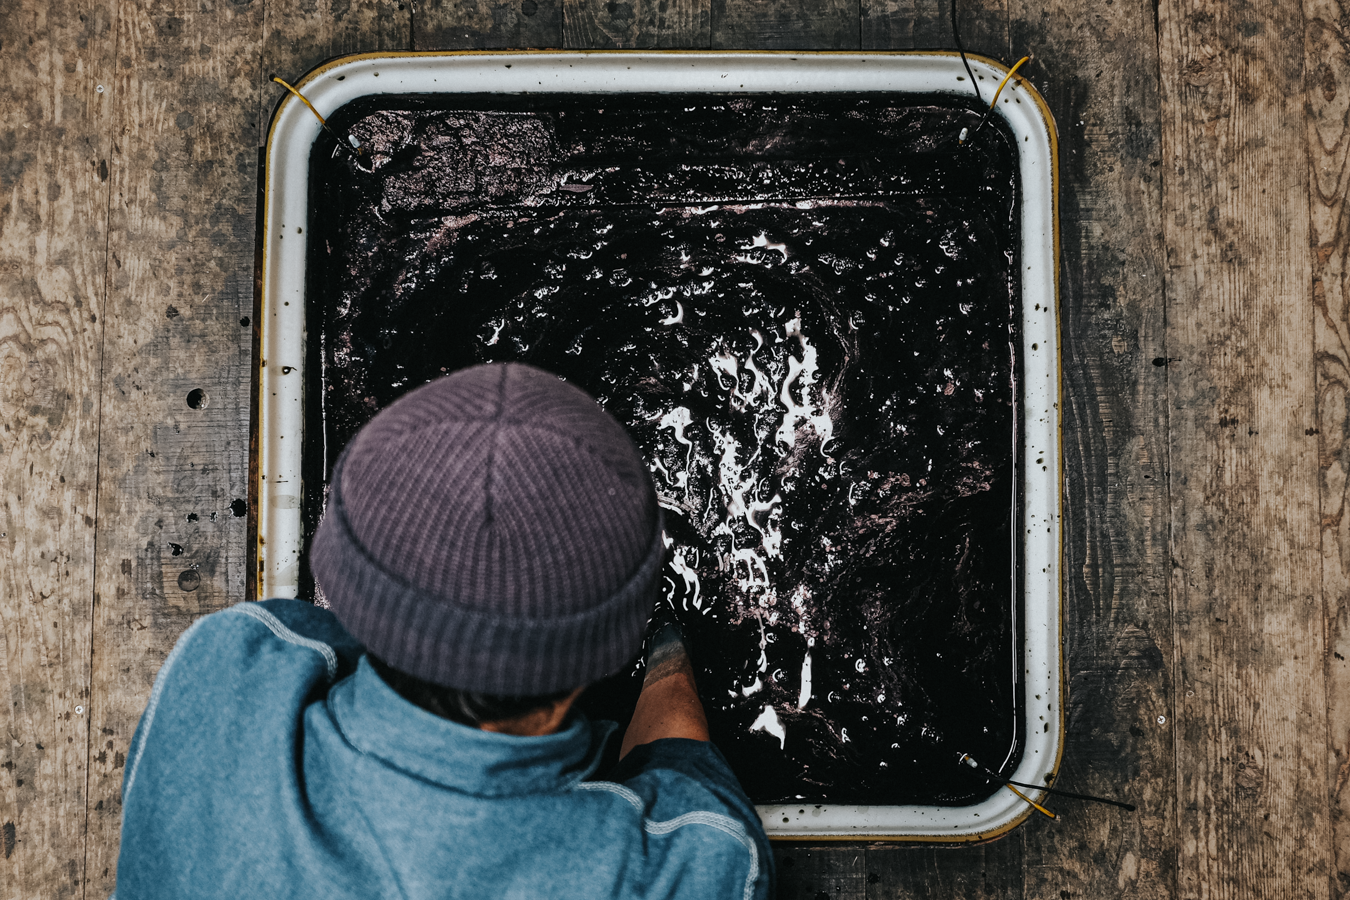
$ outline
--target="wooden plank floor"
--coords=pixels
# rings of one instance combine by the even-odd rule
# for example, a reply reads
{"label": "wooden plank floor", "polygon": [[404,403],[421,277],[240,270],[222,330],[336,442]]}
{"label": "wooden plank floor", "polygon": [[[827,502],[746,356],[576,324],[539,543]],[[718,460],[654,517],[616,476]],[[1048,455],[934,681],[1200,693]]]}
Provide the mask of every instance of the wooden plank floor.
{"label": "wooden plank floor", "polygon": [[[1057,802],[1060,822],[1033,819],[995,844],[951,849],[849,845],[779,847],[781,898],[1322,898],[1350,896],[1350,265],[1350,166],[1350,4],[1328,0],[1283,5],[1166,0],[969,0],[957,11],[968,50],[1008,61],[1034,53],[1024,71],[1052,104],[1061,136],[1066,497],[1066,651],[1070,689],[1062,787],[1135,799],[1139,812]],[[259,146],[278,95],[267,74],[297,77],[329,56],[369,50],[529,47],[879,50],[953,47],[946,0],[9,0],[0,4],[0,638],[0,898],[105,897],[114,884],[124,754],[160,663],[191,620],[243,598]]]}

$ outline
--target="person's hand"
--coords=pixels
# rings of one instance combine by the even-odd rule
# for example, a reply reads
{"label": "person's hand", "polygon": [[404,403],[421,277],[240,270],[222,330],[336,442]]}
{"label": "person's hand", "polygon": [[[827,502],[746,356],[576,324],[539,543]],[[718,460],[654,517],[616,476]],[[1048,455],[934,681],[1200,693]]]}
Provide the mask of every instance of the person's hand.
{"label": "person's hand", "polygon": [[698,696],[693,670],[683,635],[671,610],[662,603],[649,624],[644,684],[620,750],[621,759],[637,746],[664,738],[683,738],[705,741],[709,739],[705,714]]}
{"label": "person's hand", "polygon": [[662,599],[657,604],[647,626],[644,658],[646,667],[649,674],[653,665],[663,663],[673,652],[682,651],[688,656],[688,641],[679,623],[678,615],[674,608]]}

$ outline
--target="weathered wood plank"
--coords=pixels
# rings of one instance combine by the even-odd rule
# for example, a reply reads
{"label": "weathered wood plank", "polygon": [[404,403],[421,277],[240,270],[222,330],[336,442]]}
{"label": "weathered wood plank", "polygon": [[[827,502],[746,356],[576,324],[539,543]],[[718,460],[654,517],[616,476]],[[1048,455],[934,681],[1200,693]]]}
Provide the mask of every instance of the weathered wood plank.
{"label": "weathered wood plank", "polygon": [[1304,139],[1304,22],[1298,5],[1238,6],[1206,0],[1165,0],[1159,8],[1164,190],[1163,221],[1167,251],[1167,348],[1169,383],[1173,572],[1169,583],[1177,640],[1174,716],[1178,781],[1178,893],[1185,897],[1327,897],[1332,857],[1328,807],[1322,584],[1319,564],[1319,520],[1307,160]]}
{"label": "weathered wood plank", "polygon": [[1025,895],[1023,887],[1023,840],[1018,831],[991,843],[978,845],[930,846],[895,845],[869,848],[867,859],[867,900],[952,900],[993,897],[1003,900],[1017,900]]}
{"label": "weathered wood plank", "polygon": [[[861,46],[863,50],[956,49],[957,45],[951,25],[951,0],[860,0]],[[1008,56],[1008,0],[953,0],[958,3],[957,12],[961,42],[967,52],[1002,59]]]}
{"label": "weathered wood plank", "polygon": [[[1137,80],[1148,66],[1119,63],[1098,77],[1091,61],[1114,41],[1145,54],[1153,38],[1138,20],[1142,3],[1101,7],[1074,2],[1012,12],[1014,39],[1038,51],[1038,63],[1062,62],[1030,73],[1051,97],[1065,134],[1066,187],[1071,179],[1069,122],[1084,121],[1078,158],[1088,175],[1079,195],[1078,253],[1067,245],[1068,196],[1066,195],[1066,259],[1081,256],[1076,315],[1086,322],[1065,342],[1077,344],[1079,375],[1102,390],[1108,376],[1125,385],[1120,397],[1070,403],[1065,418],[1086,424],[1065,447],[1074,456],[1088,461],[1068,488],[1079,506],[1105,505],[1123,510],[1123,520],[1070,522],[1071,739],[1061,783],[1108,793],[1116,786],[1109,772],[1123,774],[1144,816],[1167,817],[1151,799],[1167,797],[1166,741],[1175,722],[1185,801],[1179,810],[1182,836],[1156,833],[1104,809],[1104,819],[1087,816],[1086,808],[1057,804],[1066,821],[1059,826],[1034,822],[990,848],[869,851],[874,896],[905,896],[956,883],[953,897],[1006,883],[991,880],[1006,869],[973,863],[976,855],[1007,852],[1025,842],[1027,859],[1026,895],[1167,893],[1167,865],[1179,846],[1184,860],[1177,894],[1280,896],[1310,885],[1316,897],[1319,859],[1329,853],[1326,812],[1317,812],[1325,761],[1315,729],[1301,723],[1322,689],[1321,658],[1307,671],[1307,648],[1320,646],[1315,598],[1317,577],[1331,602],[1329,651],[1331,778],[1344,804],[1350,726],[1343,699],[1347,650],[1342,556],[1345,397],[1343,207],[1344,54],[1340,11],[1322,0],[1305,0],[1306,33],[1280,22],[1290,18],[1290,10],[1226,12],[1211,5],[1164,6],[1160,13],[1176,33],[1164,37],[1162,64],[1170,80],[1164,172],[1172,179],[1166,208],[1173,320],[1167,346],[1158,347],[1156,314],[1141,306],[1146,270],[1158,247],[1145,239],[1156,227],[1140,224],[1138,241],[1113,219],[1147,207],[1147,181],[1115,160],[1130,158],[1129,143],[1147,135],[1146,103],[1127,102],[1148,88]],[[258,10],[152,8],[140,15],[151,23],[180,17],[186,30],[164,37],[147,32],[145,23],[127,25],[119,81],[101,97],[106,111],[113,100],[127,104],[117,114],[118,153],[107,157],[120,194],[107,322],[110,352],[121,355],[108,365],[107,395],[152,393],[148,401],[104,400],[122,430],[103,458],[105,484],[99,526],[100,640],[94,665],[103,684],[123,692],[124,731],[94,748],[90,818],[101,847],[91,847],[91,873],[101,864],[110,879],[118,812],[119,760],[158,662],[181,626],[198,612],[218,606],[235,575],[208,577],[198,592],[171,594],[179,570],[167,567],[201,549],[171,536],[185,555],[175,558],[166,540],[156,560],[146,546],[157,531],[151,506],[169,510],[193,490],[178,483],[178,467],[162,463],[167,445],[182,452],[189,477],[202,468],[193,449],[235,440],[239,420],[209,420],[209,434],[195,425],[221,415],[221,391],[192,375],[209,371],[220,357],[199,363],[191,358],[206,339],[228,333],[201,319],[217,316],[233,329],[248,314],[249,215],[237,215],[238,199],[221,200],[219,162],[198,178],[207,161],[239,162],[207,144],[225,144],[219,115],[189,155],[179,113],[218,112],[233,101],[173,97],[183,85],[169,81],[254,58],[237,37],[240,20],[254,27]],[[63,159],[86,159],[79,140],[109,131],[89,124],[98,114],[95,100],[70,86],[95,68],[89,59],[111,51],[111,40],[99,45],[98,17],[79,9],[28,0],[0,9],[0,39],[7,61],[22,52],[22,64],[7,67],[9,100],[0,100],[0,138],[13,142],[3,149],[0,181],[8,204],[0,211],[0,265],[20,265],[0,278],[4,496],[1,530],[12,564],[0,568],[3,598],[49,595],[40,612],[61,611],[59,636],[40,632],[39,612],[0,601],[5,643],[0,666],[10,700],[10,731],[24,744],[46,727],[68,746],[79,747],[78,721],[57,708],[61,688],[82,684],[80,676],[48,666],[52,659],[83,659],[74,646],[79,553],[88,568],[93,545],[78,536],[91,504],[80,502],[92,476],[78,471],[79,451],[91,440],[94,411],[85,411],[80,391],[95,391],[98,369],[89,346],[104,314],[89,307],[101,294],[101,265],[76,258],[75,235],[99,225],[99,191],[108,187]],[[6,892],[17,897],[72,893],[66,826],[85,815],[79,780],[65,762],[53,764],[52,743],[25,774],[13,743],[3,760],[15,763],[0,778],[6,800],[0,823],[15,821],[13,843],[0,831],[0,865]],[[1180,358],[1155,374],[1174,380],[1173,401],[1183,401],[1171,450],[1178,494],[1178,605],[1183,640],[1176,710],[1158,727],[1152,706],[1166,696],[1169,639],[1150,617],[1162,614],[1131,579],[1155,579],[1156,548],[1140,551],[1140,535],[1152,535],[1161,507],[1153,506],[1142,484],[1152,467],[1167,467],[1143,441],[1128,437],[1158,413],[1146,405],[1145,377],[1132,369],[1137,357]],[[347,14],[373,16],[376,45],[364,44],[372,32],[269,6],[267,60],[294,59],[291,76],[336,52],[401,48],[406,25],[396,4],[366,5]],[[1316,267],[1316,315],[1307,344],[1318,351],[1318,419],[1308,412],[1295,383],[1307,384],[1311,396],[1311,363],[1284,356],[1295,343],[1300,275],[1288,268]],[[1295,521],[1308,510],[1300,473],[1307,427],[1318,428],[1323,524],[1321,573],[1304,571],[1314,527]],[[1312,116],[1306,130],[1314,177],[1310,264],[1288,262],[1301,253],[1297,201],[1303,161],[1290,157],[1286,137],[1298,133],[1298,103],[1309,100]],[[924,39],[921,26],[947,27],[945,10],[919,12],[868,47],[951,46],[950,37]],[[505,5],[452,46],[510,46],[513,14]],[[195,176],[194,195],[204,198],[193,208],[156,201],[152,180]],[[213,280],[220,294],[241,300],[228,316],[174,301]],[[243,496],[243,451],[230,448],[239,468],[210,473],[229,482],[219,514],[234,529],[243,523],[228,516],[228,501]],[[30,361],[50,357],[66,367],[61,373],[25,382]],[[40,570],[58,548],[71,554],[68,581]],[[1305,96],[1298,65],[1279,55],[1283,47],[1304,48],[1310,68]],[[276,61],[249,68],[242,91],[255,90]],[[28,80],[44,65],[61,91],[32,89]],[[211,398],[204,410],[188,410],[185,391],[203,386]],[[55,428],[45,418],[58,408],[62,384],[77,386]],[[38,105],[47,131],[7,113]],[[13,522],[41,519],[46,533],[28,532],[20,545]],[[246,358],[247,330],[220,342]],[[179,45],[208,45],[191,70]],[[784,870],[785,892],[806,890],[807,880]],[[218,590],[197,612],[187,609],[191,594]],[[1282,447],[1254,447],[1288,424]],[[998,56],[963,27],[969,49]],[[1238,53],[1255,51],[1255,70],[1244,75]],[[44,199],[53,172],[63,188],[55,201]],[[45,118],[59,96],[63,117],[58,127]],[[1112,622],[1130,627],[1114,644],[1109,632]],[[35,833],[14,816],[42,817]],[[1216,425],[1250,410],[1236,428]],[[1193,13],[1217,17],[1193,24],[1182,20]],[[72,126],[79,98],[86,125]],[[1256,750],[1254,767],[1233,753]],[[240,240],[232,223],[245,221],[248,239]],[[56,472],[55,485],[42,485],[41,471]],[[253,173],[237,198],[251,199]],[[1129,690],[1110,687],[1126,678],[1138,682]],[[236,286],[222,270],[237,270],[243,280]],[[181,315],[170,321],[166,306],[174,302]],[[1196,35],[1201,28],[1220,29],[1222,36]],[[18,721],[21,705],[36,725]],[[827,890],[828,874],[808,897]],[[193,253],[182,249],[184,240],[202,245]],[[18,160],[33,154],[12,182]],[[35,38],[26,49],[12,35]],[[39,686],[16,694],[15,683]],[[538,46],[559,45],[562,39],[540,40]],[[1209,411],[1196,404],[1228,402]],[[1072,871],[1056,874],[1053,865],[1069,865]],[[1087,39],[1092,52],[1073,50]],[[860,20],[861,42],[871,26]],[[230,363],[237,375],[248,361]],[[129,574],[122,574],[121,559],[129,560]]]}
{"label": "weathered wood plank", "polygon": [[1167,374],[1165,355],[1159,86],[1152,3],[1147,0],[1120,0],[1085,17],[1077,0],[1015,1],[1011,8],[1011,45],[1035,50],[1036,58],[1023,69],[1047,100],[1058,123],[1060,172],[1062,396],[1065,485],[1065,664],[1069,678],[1065,750],[1057,784],[1070,791],[1131,800],[1139,812],[1054,798],[1047,804],[1062,817],[1056,824],[1034,817],[1024,828],[1027,897],[1171,897],[1175,886],[1175,837],[1172,661],[1174,640],[1168,599]]}
{"label": "weathered wood plank", "polygon": [[0,55],[5,61],[5,90],[0,95],[0,353],[0,641],[0,712],[7,740],[0,747],[0,895],[15,898],[78,897],[85,883],[85,782],[88,757],[90,608],[93,595],[99,408],[99,354],[102,329],[108,189],[108,95],[98,90],[111,73],[115,4],[106,0],[53,0],[49,3],[0,4]]}
{"label": "weathered wood plank", "polygon": [[785,843],[775,845],[775,859],[778,882],[777,900],[816,900],[826,896],[832,900],[862,900],[866,895],[866,851],[861,844],[848,846]]}
{"label": "weathered wood plank", "polygon": [[713,49],[741,50],[855,50],[860,48],[859,0],[711,0],[711,45]]}
{"label": "weathered wood plank", "polygon": [[263,109],[268,114],[276,107],[282,89],[268,80],[273,73],[294,84],[307,72],[328,59],[356,53],[405,50],[411,48],[414,13],[405,0],[374,0],[355,4],[346,0],[272,0],[265,5],[262,59],[260,75]]}
{"label": "weathered wood plank", "polygon": [[1304,0],[1308,161],[1317,393],[1317,418],[1323,595],[1327,608],[1327,642],[1324,660],[1327,683],[1330,798],[1334,860],[1332,896],[1350,896],[1350,734],[1350,518],[1347,514],[1347,476],[1350,472],[1350,328],[1350,246],[1347,241],[1350,209],[1344,201],[1350,176],[1347,157],[1350,144],[1350,62],[1344,25],[1349,8],[1336,0]]}
{"label": "weathered wood plank", "polygon": [[[920,28],[928,24],[924,19],[930,12],[926,9],[921,10],[919,0],[861,0],[859,12],[860,20],[860,50],[906,50],[917,49],[921,46],[916,40]],[[949,25],[945,39],[925,49],[954,48]],[[932,10],[931,14],[936,16],[936,10]]]}
{"label": "weathered wood plank", "polygon": [[127,746],[160,666],[182,631],[196,618],[243,598],[246,569],[245,541],[251,332],[242,322],[253,312],[252,281],[259,122],[256,90],[262,38],[262,4],[179,0],[126,1],[118,5],[118,65],[112,85],[114,147],[110,159],[109,278],[104,352],[98,510],[101,521],[95,588],[91,718],[95,754],[89,766],[88,895],[104,896],[113,888],[120,816],[120,789]]}
{"label": "weathered wood plank", "polygon": [[562,47],[562,20],[563,0],[425,0],[418,4],[414,22],[415,45],[418,50],[514,49],[536,49]]}
{"label": "weathered wood plank", "polygon": [[707,49],[710,45],[710,0],[563,0],[563,47],[571,49]]}

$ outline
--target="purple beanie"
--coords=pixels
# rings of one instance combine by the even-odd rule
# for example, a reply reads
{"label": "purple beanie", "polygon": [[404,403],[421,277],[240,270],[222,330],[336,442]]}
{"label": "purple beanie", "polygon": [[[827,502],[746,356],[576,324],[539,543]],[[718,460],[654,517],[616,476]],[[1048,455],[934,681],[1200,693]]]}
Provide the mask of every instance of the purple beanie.
{"label": "purple beanie", "polygon": [[375,416],[348,444],[333,470],[326,513],[311,543],[310,566],[329,605],[347,630],[390,666],[428,682],[465,690],[523,697],[575,688],[617,670],[637,653],[655,600],[664,551],[660,514],[645,462],[622,427],[581,390],[548,373],[521,364],[493,364],[462,370],[412,391]]}

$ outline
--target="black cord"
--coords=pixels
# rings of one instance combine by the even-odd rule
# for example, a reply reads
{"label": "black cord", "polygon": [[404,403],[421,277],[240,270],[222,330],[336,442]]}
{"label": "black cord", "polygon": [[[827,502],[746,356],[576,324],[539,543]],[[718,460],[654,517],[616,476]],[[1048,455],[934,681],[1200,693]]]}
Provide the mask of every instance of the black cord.
{"label": "black cord", "polygon": [[1125,802],[1112,799],[1071,792],[1043,785],[1039,785],[1014,781],[1004,777],[985,766],[979,763],[967,754],[961,754],[959,762],[984,773],[987,779],[1009,785],[1013,785],[1029,789],[1043,791],[1047,793],[1076,799],[1113,805],[1131,811],[1135,811],[1137,806]]}
{"label": "black cord", "polygon": [[957,13],[957,0],[951,0],[951,20],[953,35],[957,48],[976,94],[978,102],[982,103],[982,97],[976,80],[966,56],[959,32]]}
{"label": "black cord", "polygon": [[1136,811],[1136,806],[1132,804],[1107,798],[1075,793],[1043,785],[1036,785],[999,778],[1002,782],[1025,788],[1044,791],[1050,794],[1076,799],[1113,805],[1129,811]]}

